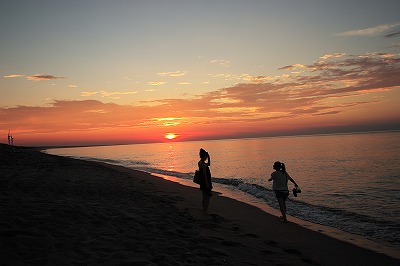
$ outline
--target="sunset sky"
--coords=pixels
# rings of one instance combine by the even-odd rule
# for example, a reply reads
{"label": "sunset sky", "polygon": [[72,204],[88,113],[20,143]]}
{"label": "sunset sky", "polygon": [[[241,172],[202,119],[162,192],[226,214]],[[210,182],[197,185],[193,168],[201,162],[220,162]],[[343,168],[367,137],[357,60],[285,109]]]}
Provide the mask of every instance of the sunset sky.
{"label": "sunset sky", "polygon": [[285,1],[171,1],[167,0],[119,1],[55,1],[14,1],[1,1],[0,18],[0,143],[6,143],[9,129],[17,145],[78,145],[134,143],[167,141],[166,133],[174,133],[179,141],[192,140],[378,130],[400,130],[400,0],[332,1],[301,0]]}

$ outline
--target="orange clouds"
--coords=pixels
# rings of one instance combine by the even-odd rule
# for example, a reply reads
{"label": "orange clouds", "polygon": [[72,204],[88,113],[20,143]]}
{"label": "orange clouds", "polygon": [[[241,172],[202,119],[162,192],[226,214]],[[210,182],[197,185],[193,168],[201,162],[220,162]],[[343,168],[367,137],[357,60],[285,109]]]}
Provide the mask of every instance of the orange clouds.
{"label": "orange clouds", "polygon": [[[180,135],[180,140],[207,139],[216,138],[321,132],[325,128],[333,129],[344,127],[350,130],[358,127],[371,130],[380,129],[383,124],[392,129],[400,126],[399,108],[400,104],[400,56],[375,53],[364,55],[350,55],[338,54],[322,56],[319,61],[309,65],[294,64],[281,69],[288,72],[296,68],[302,68],[302,73],[288,73],[275,80],[258,78],[260,82],[239,84],[186,99],[168,99],[144,102],[139,105],[121,105],[91,100],[81,101],[55,101],[50,106],[38,107],[19,106],[8,108],[0,108],[0,133],[5,134],[10,127],[20,144],[38,145],[77,144],[121,143],[162,141],[166,132],[174,132]],[[91,96],[89,91],[85,96]]]}

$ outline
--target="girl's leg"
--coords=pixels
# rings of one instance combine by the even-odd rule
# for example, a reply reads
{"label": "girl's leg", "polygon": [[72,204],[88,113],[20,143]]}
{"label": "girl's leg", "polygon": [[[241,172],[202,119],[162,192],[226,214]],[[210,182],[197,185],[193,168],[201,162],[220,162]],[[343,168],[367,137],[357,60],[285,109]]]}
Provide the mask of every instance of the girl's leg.
{"label": "girl's leg", "polygon": [[281,197],[279,197],[278,200],[279,205],[281,213],[282,213],[282,219],[283,221],[287,221],[286,214],[286,208],[285,199]]}
{"label": "girl's leg", "polygon": [[202,202],[202,206],[204,211],[207,211],[208,209],[209,204],[210,200],[210,196],[208,194],[206,190],[202,190],[202,197],[203,195]]}

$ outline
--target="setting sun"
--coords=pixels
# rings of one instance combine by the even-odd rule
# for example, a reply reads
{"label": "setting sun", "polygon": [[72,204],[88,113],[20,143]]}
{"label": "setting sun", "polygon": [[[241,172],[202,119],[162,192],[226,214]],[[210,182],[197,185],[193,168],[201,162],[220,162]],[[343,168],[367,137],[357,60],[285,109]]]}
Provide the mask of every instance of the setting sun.
{"label": "setting sun", "polygon": [[165,135],[165,139],[171,140],[176,138],[178,136],[173,133],[168,133]]}

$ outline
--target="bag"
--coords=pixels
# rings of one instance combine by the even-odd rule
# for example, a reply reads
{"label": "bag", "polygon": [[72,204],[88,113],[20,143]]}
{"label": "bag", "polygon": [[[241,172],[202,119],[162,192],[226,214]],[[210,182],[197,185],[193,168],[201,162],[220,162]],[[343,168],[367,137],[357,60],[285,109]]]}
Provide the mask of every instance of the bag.
{"label": "bag", "polygon": [[198,170],[196,170],[194,175],[193,182],[197,184],[201,184],[202,180],[202,175],[200,171]]}

